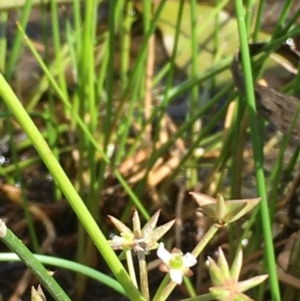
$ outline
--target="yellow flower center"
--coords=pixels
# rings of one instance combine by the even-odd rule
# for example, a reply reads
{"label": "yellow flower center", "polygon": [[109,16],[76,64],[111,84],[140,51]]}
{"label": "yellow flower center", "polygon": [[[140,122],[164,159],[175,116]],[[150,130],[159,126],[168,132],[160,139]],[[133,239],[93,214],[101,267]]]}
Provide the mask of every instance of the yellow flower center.
{"label": "yellow flower center", "polygon": [[183,265],[183,263],[181,255],[178,254],[174,254],[169,263],[170,268],[175,269],[182,269]]}

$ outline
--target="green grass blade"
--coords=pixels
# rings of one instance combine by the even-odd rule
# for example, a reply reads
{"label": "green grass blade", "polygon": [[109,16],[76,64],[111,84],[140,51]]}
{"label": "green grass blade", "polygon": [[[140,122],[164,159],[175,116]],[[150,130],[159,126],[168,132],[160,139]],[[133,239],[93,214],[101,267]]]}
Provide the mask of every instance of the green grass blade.
{"label": "green grass blade", "polygon": [[264,236],[267,263],[268,267],[272,300],[276,301],[280,301],[280,294],[276,266],[276,260],[274,252],[273,240],[268,207],[267,197],[263,166],[263,159],[261,149],[262,144],[260,140],[257,118],[253,81],[250,56],[247,37],[247,33],[242,2],[238,0],[235,0],[235,6],[236,10],[238,27],[241,50],[242,58],[242,63],[245,77],[246,91],[246,97],[249,115],[254,157],[258,193],[262,198],[260,205],[262,228]]}
{"label": "green grass blade", "polygon": [[123,266],[114,252],[111,248],[102,232],[79,196],[49,147],[34,123],[33,122],[4,78],[2,74],[0,74],[0,95],[15,117],[32,142],[33,146],[34,146],[55,180],[59,186],[84,227],[116,277],[132,300],[145,300],[133,284]]}
{"label": "green grass blade", "polygon": [[[68,260],[60,258],[48,256],[46,255],[32,254],[38,261],[45,265],[49,265],[60,268],[68,269],[68,270],[83,274],[101,283],[102,283],[118,292],[123,295],[126,294],[124,290],[120,284],[114,279],[96,270],[81,264]],[[0,253],[0,262],[10,261],[19,261],[21,260],[16,254],[12,253]]]}
{"label": "green grass blade", "polygon": [[66,294],[54,279],[48,272],[44,267],[33,255],[29,250],[22,242],[22,241],[17,238],[10,229],[9,230],[1,219],[0,222],[0,239],[8,246],[10,250],[14,251],[26,265],[30,268],[33,273],[45,287],[55,300],[60,301],[70,301],[69,297]]}

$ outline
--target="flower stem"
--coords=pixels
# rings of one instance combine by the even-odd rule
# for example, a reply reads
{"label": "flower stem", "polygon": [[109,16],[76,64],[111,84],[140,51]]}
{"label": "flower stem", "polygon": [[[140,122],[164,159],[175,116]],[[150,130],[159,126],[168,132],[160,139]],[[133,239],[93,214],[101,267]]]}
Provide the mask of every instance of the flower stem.
{"label": "flower stem", "polygon": [[210,293],[206,293],[208,294],[204,294],[199,296],[186,299],[180,300],[183,301],[208,301],[215,300],[216,298],[215,296]]}
{"label": "flower stem", "polygon": [[146,300],[150,300],[149,290],[148,279],[147,267],[146,265],[145,254],[144,250],[138,250],[137,253],[139,265],[140,276],[141,292],[143,296],[144,296]]}
{"label": "flower stem", "polygon": [[170,294],[174,289],[177,284],[175,282],[171,281],[165,286],[165,288],[164,289],[159,296],[156,295],[153,300],[154,301],[163,301],[167,299]]}
{"label": "flower stem", "polygon": [[132,281],[136,287],[138,287],[137,283],[136,274],[134,268],[132,257],[132,253],[131,250],[128,250],[124,253],[126,254],[126,258],[128,269],[129,274]]}
{"label": "flower stem", "polygon": [[198,257],[200,253],[201,253],[204,248],[213,237],[216,233],[218,231],[219,227],[215,222],[206,233],[205,235],[197,245],[191,253],[196,257]]}
{"label": "flower stem", "polygon": [[154,295],[153,301],[163,300],[165,300],[161,298],[161,297],[163,293],[165,288],[169,282],[170,281],[170,277],[168,273],[164,278],[156,292],[155,297]]}
{"label": "flower stem", "polygon": [[0,238],[3,243],[7,245],[8,248],[18,255],[23,262],[32,272],[39,280],[52,296],[55,300],[60,301],[58,300],[65,301],[70,301],[70,299],[64,291],[54,279],[48,272],[45,268],[33,255],[29,250],[22,242],[21,240],[17,238],[11,230],[7,228],[4,222],[0,218]]}

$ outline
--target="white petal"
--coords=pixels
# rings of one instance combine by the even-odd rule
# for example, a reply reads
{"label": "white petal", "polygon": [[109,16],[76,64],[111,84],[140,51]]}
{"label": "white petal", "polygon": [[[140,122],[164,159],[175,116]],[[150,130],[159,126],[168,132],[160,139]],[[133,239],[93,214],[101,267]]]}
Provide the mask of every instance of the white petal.
{"label": "white petal", "polygon": [[112,243],[115,245],[121,245],[125,243],[125,239],[123,237],[115,235],[112,239]]}
{"label": "white petal", "polygon": [[182,272],[181,270],[177,269],[171,269],[170,272],[170,277],[172,281],[178,284],[181,284],[182,282],[183,277]]}
{"label": "white petal", "polygon": [[163,260],[164,263],[168,264],[168,263],[172,257],[172,254],[168,251],[165,249],[164,245],[165,244],[161,242],[159,245],[159,246],[157,250],[157,256],[162,260]]}
{"label": "white petal", "polygon": [[188,253],[185,254],[182,258],[184,267],[188,268],[195,265],[197,262],[196,258],[195,257],[195,256],[188,252]]}

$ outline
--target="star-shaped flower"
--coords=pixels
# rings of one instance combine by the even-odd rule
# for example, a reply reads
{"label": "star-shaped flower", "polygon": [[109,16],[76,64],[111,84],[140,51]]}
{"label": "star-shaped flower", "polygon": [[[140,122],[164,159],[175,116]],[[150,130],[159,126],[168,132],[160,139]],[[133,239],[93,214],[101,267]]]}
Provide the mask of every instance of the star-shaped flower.
{"label": "star-shaped flower", "polygon": [[221,225],[227,224],[237,220],[254,208],[261,200],[261,198],[244,199],[234,200],[229,200],[225,201],[222,195],[218,194],[216,199],[201,193],[191,192],[190,193],[194,199],[199,205],[203,211],[206,215],[212,218],[216,221]]}
{"label": "star-shaped flower", "polygon": [[120,249],[123,250],[127,250],[132,249],[136,251],[141,250],[147,252],[158,247],[157,241],[174,225],[175,220],[171,220],[171,221],[159,227],[155,228],[160,214],[160,210],[156,212],[145,225],[141,230],[140,218],[136,209],[133,215],[133,231],[129,228],[123,223],[119,220],[111,216],[108,216],[117,229],[120,231],[120,236],[115,235],[109,242],[113,249],[116,250]]}
{"label": "star-shaped flower", "polygon": [[184,256],[179,249],[173,249],[172,253],[166,250],[163,243],[160,243],[157,252],[158,257],[164,262],[160,266],[161,271],[169,273],[171,280],[178,284],[182,283],[183,276],[191,277],[193,273],[189,268],[195,265],[197,262],[196,258],[190,253],[186,253]]}
{"label": "star-shaped flower", "polygon": [[243,293],[253,287],[263,282],[269,275],[263,275],[254,277],[244,281],[238,281],[239,276],[241,269],[243,261],[243,257],[242,250],[238,252],[230,270],[224,254],[221,248],[219,248],[219,254],[217,264],[212,258],[208,257],[209,263],[209,270],[211,277],[213,285],[210,289],[211,293],[219,300],[226,301],[231,301],[240,300],[251,301],[252,299]]}

